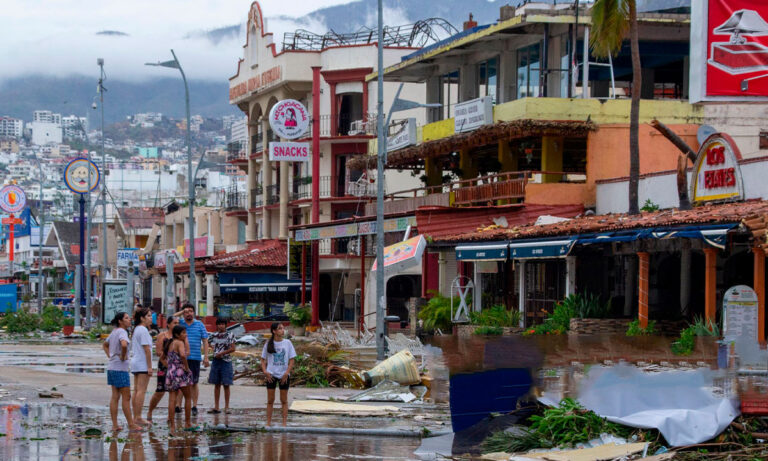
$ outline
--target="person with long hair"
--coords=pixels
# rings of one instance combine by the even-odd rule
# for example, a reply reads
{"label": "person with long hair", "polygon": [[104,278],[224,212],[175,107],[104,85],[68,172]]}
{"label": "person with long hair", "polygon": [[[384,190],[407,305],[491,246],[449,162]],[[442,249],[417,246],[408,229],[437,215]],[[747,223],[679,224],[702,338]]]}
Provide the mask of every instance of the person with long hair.
{"label": "person with long hair", "polygon": [[290,374],[294,366],[296,354],[294,347],[290,340],[284,339],[285,334],[284,325],[276,322],[271,324],[270,329],[271,337],[264,347],[262,352],[261,368],[266,377],[266,384],[268,396],[266,415],[266,425],[271,426],[272,415],[275,398],[275,390],[279,384],[282,409],[282,420],[283,426],[287,426],[288,402],[288,390],[290,386]]}
{"label": "person with long hair", "polygon": [[157,371],[157,384],[155,392],[151,398],[147,414],[147,420],[152,422],[152,414],[154,410],[158,405],[166,392],[166,384],[167,362],[165,355],[166,344],[170,343],[172,339],[172,330],[179,323],[177,317],[171,315],[167,317],[166,330],[156,336],[155,350],[158,356]]}
{"label": "person with long hair", "polygon": [[150,311],[145,308],[138,308],[134,314],[134,330],[131,344],[132,356],[130,364],[131,371],[134,376],[133,405],[133,414],[137,424],[150,425],[149,421],[142,419],[141,415],[149,380],[153,374],[152,363],[152,339],[148,329],[151,324],[152,319]]}
{"label": "person with long hair", "polygon": [[191,422],[191,390],[193,383],[193,378],[186,355],[185,342],[187,335],[187,329],[180,325],[175,325],[172,331],[172,340],[165,345],[164,355],[166,359],[168,368],[166,374],[166,388],[169,392],[168,422],[170,430],[174,428],[174,412],[175,404],[179,392],[184,396],[185,402],[184,415],[185,413],[185,429],[193,429]]}
{"label": "person with long hair", "polygon": [[130,383],[128,349],[129,341],[127,330],[131,322],[130,316],[124,312],[118,312],[111,322],[113,330],[102,345],[103,349],[109,360],[107,368],[107,380],[112,392],[110,402],[110,414],[114,431],[119,431],[123,428],[118,425],[118,406],[122,398],[122,409],[130,431],[136,431],[141,430],[141,426],[135,424],[132,415],[130,401],[131,397],[130,390]]}

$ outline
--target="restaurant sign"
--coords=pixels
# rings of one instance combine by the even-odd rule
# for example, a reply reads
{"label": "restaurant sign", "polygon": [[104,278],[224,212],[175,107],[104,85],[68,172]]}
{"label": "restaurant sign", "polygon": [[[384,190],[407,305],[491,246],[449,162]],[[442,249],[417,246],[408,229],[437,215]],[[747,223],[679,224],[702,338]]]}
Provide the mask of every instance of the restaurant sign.
{"label": "restaurant sign", "polygon": [[493,123],[493,103],[490,95],[456,104],[455,109],[455,115],[454,120],[456,133],[472,131],[484,125]]}
{"label": "restaurant sign", "polygon": [[284,142],[269,142],[269,160],[274,161],[309,162],[310,158],[310,143]]}
{"label": "restaurant sign", "polygon": [[230,88],[229,93],[229,99],[232,101],[244,95],[260,91],[282,80],[282,72],[280,66],[276,66]]}
{"label": "restaurant sign", "polygon": [[304,135],[307,131],[309,127],[310,117],[306,108],[301,102],[293,99],[287,99],[279,102],[273,106],[269,113],[269,125],[278,137],[290,140],[298,138]]}
{"label": "restaurant sign", "polygon": [[740,200],[744,198],[744,192],[741,172],[738,161],[742,158],[738,148],[733,140],[729,135],[722,133],[715,133],[706,139],[699,150],[696,161],[694,165],[692,179],[690,185],[690,193],[693,203],[699,203],[715,201],[727,201]]}
{"label": "restaurant sign", "polygon": [[408,118],[397,133],[387,138],[387,152],[394,151],[417,143],[417,135],[416,118]]}

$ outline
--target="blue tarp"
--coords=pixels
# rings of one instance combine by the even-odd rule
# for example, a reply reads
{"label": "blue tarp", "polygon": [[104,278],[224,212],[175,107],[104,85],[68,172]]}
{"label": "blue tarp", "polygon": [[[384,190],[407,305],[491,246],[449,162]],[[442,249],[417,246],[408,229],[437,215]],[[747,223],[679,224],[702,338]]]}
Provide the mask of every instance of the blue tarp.
{"label": "blue tarp", "polygon": [[[220,288],[222,294],[242,293],[257,293],[300,292],[302,283],[300,279],[287,279],[285,274],[275,273],[222,273],[218,275]],[[311,283],[309,280],[305,283],[307,288],[311,288]]]}

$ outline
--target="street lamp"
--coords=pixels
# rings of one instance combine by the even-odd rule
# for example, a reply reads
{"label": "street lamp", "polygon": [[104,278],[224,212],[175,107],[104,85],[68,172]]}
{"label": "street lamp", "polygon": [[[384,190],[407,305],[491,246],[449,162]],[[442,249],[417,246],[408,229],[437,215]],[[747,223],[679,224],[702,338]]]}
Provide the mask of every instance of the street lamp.
{"label": "street lamp", "polygon": [[36,162],[38,167],[40,176],[39,181],[39,191],[40,195],[39,200],[39,226],[38,261],[38,313],[43,314],[42,302],[44,294],[44,286],[42,273],[43,262],[42,247],[44,228],[44,213],[43,190],[43,172],[42,165],[36,153],[33,153],[35,162]]}
{"label": "street lamp", "polygon": [[391,120],[392,113],[405,110],[422,107],[433,108],[443,106],[439,103],[424,104],[398,98],[404,85],[401,83],[398,89],[385,121],[383,110],[383,74],[384,70],[383,61],[383,0],[378,0],[378,41],[377,45],[378,57],[377,88],[378,92],[377,111],[377,192],[376,225],[377,248],[376,255],[377,264],[376,279],[376,330],[377,360],[385,360],[385,327],[386,295],[384,283],[384,237],[383,220],[384,182],[384,167],[386,160],[387,130]]}
{"label": "street lamp", "polygon": [[154,63],[145,63],[145,65],[179,69],[183,80],[185,91],[186,119],[186,138],[188,173],[189,205],[189,253],[189,301],[196,309],[197,303],[196,304],[195,256],[194,233],[195,222],[194,219],[194,207],[195,195],[194,178],[192,166],[191,141],[190,138],[191,125],[189,95],[189,91],[187,82],[184,71],[172,48],[171,50],[174,60]]}

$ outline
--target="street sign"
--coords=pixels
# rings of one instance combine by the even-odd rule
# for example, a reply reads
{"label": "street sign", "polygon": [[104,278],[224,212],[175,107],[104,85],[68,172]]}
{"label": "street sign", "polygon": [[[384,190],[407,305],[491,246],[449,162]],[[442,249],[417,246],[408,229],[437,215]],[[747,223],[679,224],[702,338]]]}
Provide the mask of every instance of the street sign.
{"label": "street sign", "polygon": [[134,264],[134,267],[138,267],[139,261],[138,248],[122,248],[117,250],[117,263],[118,267],[128,267],[131,260]]}
{"label": "street sign", "polygon": [[11,224],[16,225],[20,225],[24,223],[21,219],[13,217],[8,217],[10,218],[3,218],[0,221],[3,225],[9,225]]}

